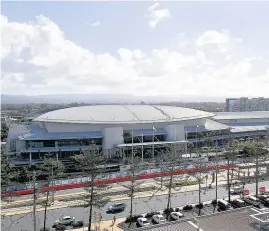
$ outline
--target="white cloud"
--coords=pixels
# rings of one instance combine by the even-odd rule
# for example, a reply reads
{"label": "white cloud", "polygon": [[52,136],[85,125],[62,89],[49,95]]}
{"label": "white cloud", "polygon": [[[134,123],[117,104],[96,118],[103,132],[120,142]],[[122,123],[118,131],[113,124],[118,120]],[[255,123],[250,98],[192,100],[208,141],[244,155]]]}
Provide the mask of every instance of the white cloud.
{"label": "white cloud", "polygon": [[148,10],[146,17],[147,16],[149,20],[148,24],[151,28],[155,28],[158,24],[166,19],[170,18],[171,16],[170,12],[168,8],[161,8],[161,7],[159,3],[155,3],[149,7]]}
{"label": "white cloud", "polygon": [[101,22],[100,21],[96,21],[92,23],[89,25],[92,27],[97,27],[101,25]]}
{"label": "white cloud", "polygon": [[[265,57],[261,57],[257,53],[258,61],[252,57],[237,58],[230,47],[234,40],[233,36],[228,32],[217,32],[209,31],[210,37],[207,32],[197,38],[192,38],[191,41],[197,41],[189,44],[193,51],[186,54],[177,50],[155,49],[148,53],[138,49],[134,50],[126,48],[120,48],[115,56],[109,53],[99,54],[83,48],[65,38],[64,32],[51,20],[43,16],[38,16],[35,22],[27,23],[8,22],[7,17],[1,16],[2,40],[1,46],[2,56],[2,92],[9,94],[28,94],[35,95],[39,94],[74,93],[130,93],[138,95],[194,95],[221,96],[232,95],[236,96],[247,95],[256,95],[269,96],[269,70],[265,68],[261,72],[258,64],[264,61],[264,67],[269,67]],[[209,43],[225,44],[230,54],[212,53],[211,47],[206,47]]]}

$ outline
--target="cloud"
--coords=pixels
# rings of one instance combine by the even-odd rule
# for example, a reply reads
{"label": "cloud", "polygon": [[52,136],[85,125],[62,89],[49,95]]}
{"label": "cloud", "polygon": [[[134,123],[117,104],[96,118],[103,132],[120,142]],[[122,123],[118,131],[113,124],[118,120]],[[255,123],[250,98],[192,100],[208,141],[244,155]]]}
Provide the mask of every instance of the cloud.
{"label": "cloud", "polygon": [[155,28],[158,24],[166,19],[170,18],[171,16],[170,12],[168,8],[161,8],[159,3],[155,3],[149,7],[146,16],[147,16],[149,20],[148,24],[151,28]]}
{"label": "cloud", "polygon": [[[196,38],[191,38],[188,47],[188,53],[177,50],[161,49],[154,49],[148,53],[140,49],[119,48],[116,55],[105,53],[100,54],[81,47],[68,39],[58,25],[48,18],[41,16],[36,17],[34,22],[26,23],[9,22],[6,16],[1,16],[2,34],[1,52],[2,68],[2,92],[8,94],[28,94],[26,95],[73,93],[131,93],[137,95],[165,95],[222,96],[240,96],[244,95],[251,96],[259,95],[269,97],[269,78],[268,57],[262,57],[259,53],[255,55],[259,60],[246,56],[241,52],[239,57],[232,48],[235,39],[230,32],[216,31],[205,32]],[[211,47],[212,43],[224,45],[217,48],[228,48],[228,53],[215,52],[216,47]],[[245,45],[241,42],[240,46]]]}
{"label": "cloud", "polygon": [[89,25],[92,27],[97,27],[101,25],[101,22],[100,21],[96,21],[92,23]]}

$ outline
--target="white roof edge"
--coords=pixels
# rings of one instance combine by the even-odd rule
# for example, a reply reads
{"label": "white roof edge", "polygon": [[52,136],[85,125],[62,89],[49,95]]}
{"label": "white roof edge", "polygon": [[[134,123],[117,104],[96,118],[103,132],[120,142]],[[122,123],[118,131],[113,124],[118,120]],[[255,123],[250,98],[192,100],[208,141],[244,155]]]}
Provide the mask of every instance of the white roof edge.
{"label": "white roof edge", "polygon": [[200,119],[207,118],[211,118],[215,115],[212,115],[208,114],[210,115],[205,115],[189,117],[175,118],[173,118],[165,120],[142,120],[124,121],[101,121],[83,120],[84,121],[78,120],[66,120],[48,119],[38,119],[38,117],[33,120],[33,121],[38,122],[47,122],[66,123],[75,123],[100,124],[122,124],[122,123],[126,124],[153,123],[169,122],[173,122],[182,121]]}

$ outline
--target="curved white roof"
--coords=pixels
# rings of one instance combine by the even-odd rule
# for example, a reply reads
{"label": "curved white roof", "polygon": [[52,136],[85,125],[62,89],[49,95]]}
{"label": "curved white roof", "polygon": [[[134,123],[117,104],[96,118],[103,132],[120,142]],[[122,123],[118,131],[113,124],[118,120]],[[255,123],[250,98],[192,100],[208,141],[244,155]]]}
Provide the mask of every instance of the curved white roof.
{"label": "curved white roof", "polygon": [[92,106],[87,106],[68,108],[49,112],[42,115],[34,119],[34,121],[52,122],[69,123],[94,123],[103,124],[126,123],[144,123],[161,122],[176,121],[196,119],[205,118],[214,116],[214,114],[207,112],[186,108],[169,106],[141,105],[94,105]]}
{"label": "curved white roof", "polygon": [[250,112],[218,112],[214,113],[217,115],[213,118],[217,120],[235,119],[269,119],[269,111],[254,111]]}

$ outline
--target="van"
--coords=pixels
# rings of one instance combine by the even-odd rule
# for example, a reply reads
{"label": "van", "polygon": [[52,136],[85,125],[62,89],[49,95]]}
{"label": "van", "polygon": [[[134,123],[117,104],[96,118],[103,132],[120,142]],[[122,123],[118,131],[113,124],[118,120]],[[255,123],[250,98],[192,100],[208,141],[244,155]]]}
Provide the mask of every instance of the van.
{"label": "van", "polygon": [[229,203],[226,201],[221,199],[217,201],[219,202],[217,204],[219,209],[223,211],[230,209],[231,207]]}

